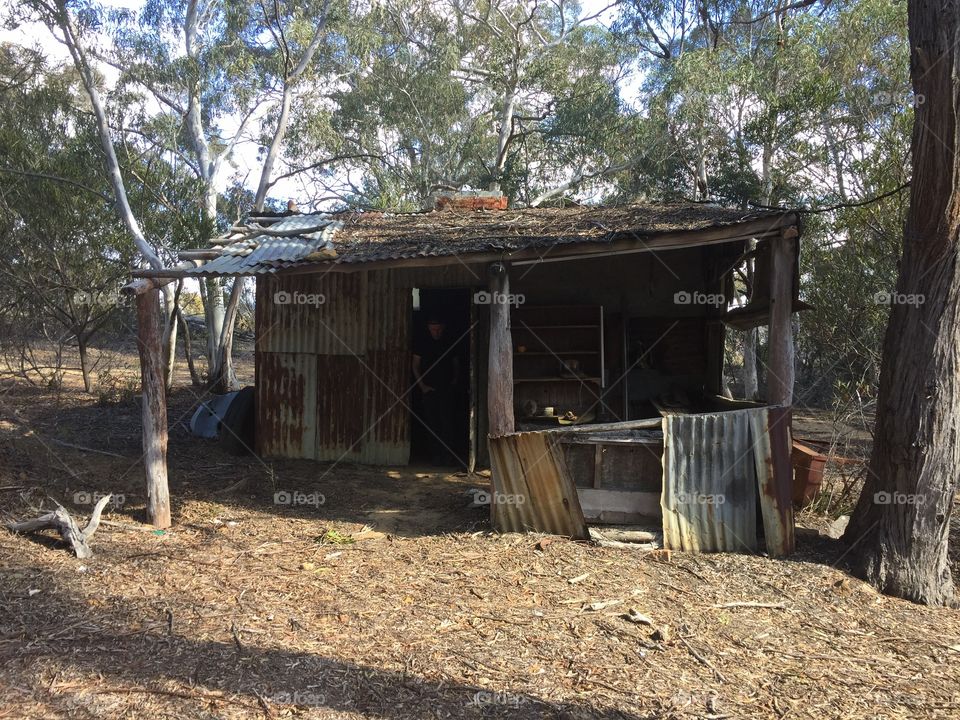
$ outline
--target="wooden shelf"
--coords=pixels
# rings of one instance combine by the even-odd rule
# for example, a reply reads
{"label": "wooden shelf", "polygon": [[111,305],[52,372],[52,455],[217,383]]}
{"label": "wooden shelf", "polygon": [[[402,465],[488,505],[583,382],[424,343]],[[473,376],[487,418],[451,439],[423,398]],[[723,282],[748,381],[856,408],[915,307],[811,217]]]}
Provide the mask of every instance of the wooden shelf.
{"label": "wooden shelf", "polygon": [[574,382],[599,384],[602,379],[595,377],[547,377],[525,378],[518,378],[514,377],[514,383],[533,382]]}
{"label": "wooden shelf", "polygon": [[[532,401],[539,407],[554,406],[563,411],[573,410],[579,414],[588,408],[593,407],[603,388],[604,364],[603,329],[603,309],[601,305],[523,306],[511,309],[510,327],[512,332],[515,398],[519,406]],[[576,374],[566,372],[569,367],[575,367]],[[527,348],[523,353],[516,350],[519,346]]]}
{"label": "wooden shelf", "polygon": [[567,356],[590,355],[595,355],[599,354],[599,351],[593,350],[564,350],[555,352],[547,351],[514,351],[514,356],[534,356],[538,357],[551,356]]}
{"label": "wooden shelf", "polygon": [[559,330],[582,329],[599,329],[601,326],[597,324],[591,324],[587,325],[530,325],[510,326],[510,330],[518,330],[522,331],[527,330]]}

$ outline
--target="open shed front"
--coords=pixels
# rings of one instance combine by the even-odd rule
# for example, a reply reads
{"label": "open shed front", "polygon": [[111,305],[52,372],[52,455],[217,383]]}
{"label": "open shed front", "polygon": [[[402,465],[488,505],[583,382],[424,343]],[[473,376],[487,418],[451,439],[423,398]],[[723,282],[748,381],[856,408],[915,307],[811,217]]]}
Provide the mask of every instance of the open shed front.
{"label": "open shed front", "polygon": [[[136,292],[150,292],[177,277],[246,276],[256,277],[255,449],[259,455],[388,466],[416,461],[416,435],[421,420],[411,358],[427,310],[458,315],[453,323],[463,358],[462,446],[446,447],[466,469],[491,466],[493,478],[492,521],[503,530],[538,530],[585,538],[586,522],[621,523],[644,517],[663,524],[666,546],[690,550],[755,549],[758,503],[768,548],[779,554],[792,548],[792,517],[789,505],[789,410],[793,381],[791,315],[798,306],[798,218],[789,211],[743,216],[735,211],[700,206],[629,206],[620,208],[295,216],[256,218],[214,241],[212,250],[187,251],[177,268],[137,271]],[[725,327],[754,327],[768,325],[767,407],[724,401],[721,396]],[[752,270],[747,304],[731,310],[734,269],[750,262]],[[166,444],[145,424],[145,446]]]}

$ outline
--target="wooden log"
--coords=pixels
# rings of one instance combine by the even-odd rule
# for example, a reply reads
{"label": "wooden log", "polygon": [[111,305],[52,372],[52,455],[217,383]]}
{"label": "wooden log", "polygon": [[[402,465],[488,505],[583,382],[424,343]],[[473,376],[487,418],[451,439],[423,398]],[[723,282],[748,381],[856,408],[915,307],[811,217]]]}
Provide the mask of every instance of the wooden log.
{"label": "wooden log", "polygon": [[147,488],[147,513],[149,521],[157,528],[169,528],[171,521],[166,458],[168,439],[166,402],[161,347],[161,333],[158,316],[159,308],[159,293],[155,288],[137,296],[138,348],[140,359],[142,387],[142,436],[144,465]]}
{"label": "wooden log", "polygon": [[[131,272],[133,279],[121,288],[120,293],[129,296],[136,296],[164,286],[184,277],[189,276],[186,270],[197,267],[202,263],[198,260],[188,260],[180,263],[172,268],[160,270],[152,269],[138,269]],[[139,273],[149,273],[144,276]]]}
{"label": "wooden log", "polygon": [[219,250],[213,249],[190,249],[177,252],[179,260],[208,260],[220,257],[222,254]]}
{"label": "wooden log", "polygon": [[16,523],[8,523],[7,528],[11,531],[17,533],[30,533],[46,529],[55,529],[71,547],[77,558],[83,559],[91,557],[93,553],[89,546],[88,541],[99,526],[101,513],[108,502],[112,499],[112,495],[108,494],[100,499],[95,506],[87,526],[81,531],[75,521],[66,509],[58,503],[55,511],[46,514],[35,519]]}
{"label": "wooden log", "polygon": [[771,255],[769,341],[768,392],[767,403],[774,405],[791,406],[795,374],[794,363],[794,341],[791,324],[795,252],[795,244],[798,232],[794,226],[785,229],[778,239],[771,240]]}
{"label": "wooden log", "polygon": [[489,422],[489,437],[496,438],[514,432],[515,427],[513,401],[513,348],[509,323],[510,307],[506,300],[509,294],[509,280],[507,268],[503,263],[494,263],[489,269],[490,327],[488,365],[488,392],[487,399]]}

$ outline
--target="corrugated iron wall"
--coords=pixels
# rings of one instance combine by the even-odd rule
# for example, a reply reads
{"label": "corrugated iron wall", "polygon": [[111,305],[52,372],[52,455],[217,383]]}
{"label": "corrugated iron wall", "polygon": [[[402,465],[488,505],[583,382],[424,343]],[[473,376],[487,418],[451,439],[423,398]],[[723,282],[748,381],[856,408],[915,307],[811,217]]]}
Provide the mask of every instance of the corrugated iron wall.
{"label": "corrugated iron wall", "polygon": [[396,282],[389,271],[365,271],[361,272],[258,277],[256,310],[257,430],[259,451],[266,455],[352,461],[373,464],[405,464],[409,457],[409,426],[408,399],[410,359],[408,345],[411,299],[409,290]]}
{"label": "corrugated iron wall", "polygon": [[671,415],[664,418],[663,488],[661,499],[665,547],[692,552],[755,550],[757,545],[756,511],[757,499],[757,479],[750,422],[751,410],[690,415]]}
{"label": "corrugated iron wall", "polygon": [[257,423],[256,438],[257,452],[263,455],[299,458],[315,458],[316,424],[307,420],[317,417],[316,366],[316,356],[302,353],[270,352],[264,353],[256,352],[257,373],[256,392]]}
{"label": "corrugated iron wall", "polygon": [[395,271],[369,272],[366,295],[367,301],[366,314],[367,318],[366,389],[365,426],[369,431],[364,443],[363,462],[378,464],[404,464],[409,460],[410,446],[410,404],[411,374],[410,329],[412,309],[411,289],[397,277]]}

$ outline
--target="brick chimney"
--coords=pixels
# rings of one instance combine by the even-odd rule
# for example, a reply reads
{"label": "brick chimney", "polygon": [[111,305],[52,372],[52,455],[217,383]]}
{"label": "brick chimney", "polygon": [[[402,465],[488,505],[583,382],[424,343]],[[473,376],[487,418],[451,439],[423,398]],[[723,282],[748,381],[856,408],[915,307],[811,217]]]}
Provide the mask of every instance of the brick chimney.
{"label": "brick chimney", "polygon": [[472,190],[470,191],[448,192],[435,193],[433,197],[433,210],[448,210],[469,211],[486,210],[491,211],[508,209],[508,199],[499,191],[486,191]]}

